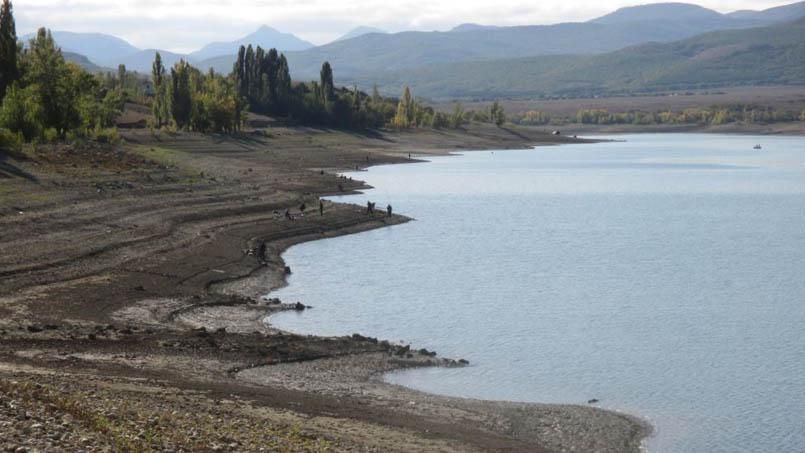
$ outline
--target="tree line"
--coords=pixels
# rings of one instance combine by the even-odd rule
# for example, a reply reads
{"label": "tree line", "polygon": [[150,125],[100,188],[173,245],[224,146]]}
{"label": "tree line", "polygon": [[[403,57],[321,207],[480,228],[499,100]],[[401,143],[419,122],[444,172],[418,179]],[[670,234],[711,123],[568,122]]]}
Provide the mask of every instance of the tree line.
{"label": "tree line", "polygon": [[510,120],[514,123],[524,125],[544,125],[551,124],[558,125],[571,123],[605,125],[623,124],[640,125],[679,124],[692,125],[719,125],[738,122],[745,123],[767,123],[801,121],[805,121],[805,110],[799,111],[784,111],[776,110],[770,107],[737,104],[724,106],[715,106],[707,108],[690,108],[679,111],[664,110],[651,112],[634,110],[625,112],[610,112],[605,109],[579,109],[575,115],[569,116],[555,116],[539,110],[532,110],[513,116]]}
{"label": "tree line", "polygon": [[258,46],[241,46],[230,74],[202,71],[182,59],[170,68],[164,66],[160,53],[155,54],[150,77],[127,71],[124,65],[119,66],[116,73],[91,74],[65,59],[49,31],[43,28],[24,46],[18,42],[11,2],[3,0],[0,14],[0,135],[17,142],[85,139],[114,140],[119,136],[114,126],[127,101],[148,105],[152,112],[151,128],[167,128],[205,132],[234,133],[245,124],[248,112],[284,118],[299,124],[354,129],[390,127],[398,129],[423,128],[458,128],[470,121],[484,121],[501,125],[507,120],[502,107],[496,102],[487,110],[467,113],[459,104],[449,113],[435,111],[419,102],[408,87],[404,87],[399,98],[382,97],[375,86],[369,94],[354,87],[336,87],[332,66],[327,62],[322,63],[319,81],[293,82],[286,57],[275,49],[265,50]]}
{"label": "tree line", "polygon": [[24,47],[18,42],[12,5],[9,0],[3,0],[0,10],[0,96],[2,100],[0,107],[0,125],[4,142],[10,141],[53,140],[74,137],[88,137],[105,140],[113,138],[115,134],[110,129],[123,107],[124,97],[121,90],[109,88],[102,79],[86,72],[76,65],[65,61],[61,51],[56,45],[50,32],[43,28],[39,29],[35,37]]}

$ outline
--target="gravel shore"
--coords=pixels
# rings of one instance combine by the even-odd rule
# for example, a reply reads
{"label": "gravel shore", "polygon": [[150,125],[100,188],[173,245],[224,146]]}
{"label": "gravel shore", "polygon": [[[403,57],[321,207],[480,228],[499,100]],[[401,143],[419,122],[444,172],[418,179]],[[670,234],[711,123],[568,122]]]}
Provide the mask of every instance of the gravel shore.
{"label": "gravel shore", "polygon": [[[411,162],[407,154],[562,143],[574,140],[530,130],[508,130],[480,125],[464,131],[358,134],[297,128],[273,128],[270,136],[258,131],[235,138],[194,134],[153,135],[144,131],[127,133],[125,146],[83,148],[48,145],[5,160],[17,176],[0,180],[0,439],[0,447],[8,451],[275,451],[636,451],[651,428],[635,418],[590,407],[474,401],[429,395],[383,383],[378,376],[392,369],[425,366],[463,366],[462,362],[359,335],[335,338],[294,335],[269,328],[261,320],[273,311],[305,309],[303,301],[262,300],[259,295],[284,284],[286,269],[280,254],[293,244],[405,222],[405,217],[366,216],[363,207],[327,202],[324,216],[300,210],[300,205],[318,206],[318,196],[360,190],[363,183],[339,176],[339,171],[377,164]],[[287,208],[294,220],[282,216]]]}

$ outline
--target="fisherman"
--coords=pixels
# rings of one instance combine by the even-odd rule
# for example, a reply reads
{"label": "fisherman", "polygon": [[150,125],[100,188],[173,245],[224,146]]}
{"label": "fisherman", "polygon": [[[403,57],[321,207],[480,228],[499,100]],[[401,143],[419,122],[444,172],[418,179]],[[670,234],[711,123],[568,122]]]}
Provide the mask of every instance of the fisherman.
{"label": "fisherman", "polygon": [[387,207],[387,211],[388,217],[392,217],[392,206],[389,204]]}
{"label": "fisherman", "polygon": [[320,198],[319,202],[319,206],[320,216],[323,216],[324,209],[324,205],[322,200]]}

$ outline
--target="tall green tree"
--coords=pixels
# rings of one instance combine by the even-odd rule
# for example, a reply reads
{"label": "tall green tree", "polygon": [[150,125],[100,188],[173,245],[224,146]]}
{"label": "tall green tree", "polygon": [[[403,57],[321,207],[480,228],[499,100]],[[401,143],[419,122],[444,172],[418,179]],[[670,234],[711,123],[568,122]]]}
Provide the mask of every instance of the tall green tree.
{"label": "tall green tree", "polygon": [[72,98],[73,94],[67,84],[68,78],[68,70],[61,51],[56,45],[50,31],[40,27],[35,38],[30,42],[27,57],[27,72],[24,77],[27,85],[35,87],[41,100],[43,109],[45,128],[54,128],[62,135],[71,125],[69,120],[74,116],[75,103]]}
{"label": "tall green tree", "polygon": [[416,126],[416,104],[414,100],[409,87],[405,85],[403,93],[398,103],[397,111],[392,121],[392,126],[399,128],[408,128]]}
{"label": "tall green tree", "polygon": [[489,112],[489,120],[495,124],[500,127],[505,123],[506,119],[503,107],[499,103],[496,99],[490,107]]}
{"label": "tall green tree", "polygon": [[152,112],[155,119],[157,128],[160,128],[168,122],[169,112],[168,103],[168,92],[166,79],[166,70],[163,64],[160,53],[156,51],[155,59],[152,68],[152,81],[154,94],[154,98],[152,106]]}
{"label": "tall green tree", "polygon": [[292,95],[292,80],[290,74],[289,66],[286,58],[284,54],[280,54],[278,61],[276,72],[276,101],[278,113],[287,114]]}
{"label": "tall green tree", "polygon": [[124,89],[126,81],[126,72],[127,74],[126,66],[123,64],[119,64],[118,67],[118,76],[117,80],[118,84],[118,90],[122,92]]}
{"label": "tall green tree", "polygon": [[450,126],[455,129],[460,128],[464,123],[464,110],[460,102],[456,102],[450,119]]}
{"label": "tall green tree", "polygon": [[335,89],[332,69],[329,62],[325,61],[322,66],[320,73],[320,83],[321,97],[326,108],[330,108],[331,104],[335,99]]}
{"label": "tall green tree", "polygon": [[8,129],[15,132],[21,133],[26,140],[31,140],[39,136],[42,131],[44,113],[42,107],[42,103],[33,87],[28,87],[24,89],[20,88],[16,82],[8,88],[6,95],[0,108],[0,127]]}
{"label": "tall green tree", "polygon": [[246,47],[242,44],[239,49],[237,58],[235,64],[234,62],[233,75],[235,80],[239,95],[243,97],[247,97],[247,88],[246,84],[247,82],[245,68]]}
{"label": "tall green tree", "polygon": [[173,118],[179,128],[186,128],[190,125],[192,113],[191,74],[191,65],[182,59],[171,69],[171,80],[172,84],[170,92],[171,96],[171,110]]}
{"label": "tall green tree", "polygon": [[375,83],[372,90],[371,99],[372,104],[378,104],[382,103],[382,98],[379,92],[377,84]]}
{"label": "tall green tree", "polygon": [[361,110],[361,102],[360,93],[356,84],[354,87],[352,99],[352,107],[353,111],[358,112]]}
{"label": "tall green tree", "polygon": [[0,99],[2,99],[10,85],[19,78],[18,55],[19,50],[17,40],[15,21],[13,14],[13,8],[10,0],[3,0],[0,10]]}

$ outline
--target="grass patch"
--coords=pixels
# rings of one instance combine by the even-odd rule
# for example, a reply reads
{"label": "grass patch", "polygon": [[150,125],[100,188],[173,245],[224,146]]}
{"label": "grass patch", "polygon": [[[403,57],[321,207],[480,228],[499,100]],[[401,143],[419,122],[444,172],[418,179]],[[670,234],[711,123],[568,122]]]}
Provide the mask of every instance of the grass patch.
{"label": "grass patch", "polygon": [[52,193],[37,191],[31,191],[32,186],[30,184],[26,189],[25,184],[18,181],[6,180],[0,180],[0,207],[20,205],[24,205],[32,203],[41,203],[53,201],[54,197]]}
{"label": "grass patch", "polygon": [[138,146],[133,150],[138,154],[151,161],[164,166],[178,168],[187,157],[183,152],[167,148],[146,146]]}

